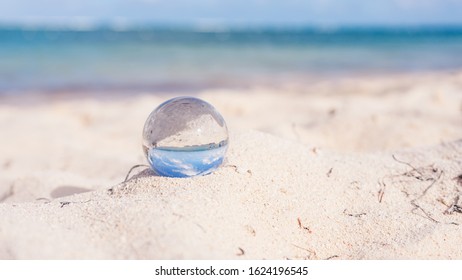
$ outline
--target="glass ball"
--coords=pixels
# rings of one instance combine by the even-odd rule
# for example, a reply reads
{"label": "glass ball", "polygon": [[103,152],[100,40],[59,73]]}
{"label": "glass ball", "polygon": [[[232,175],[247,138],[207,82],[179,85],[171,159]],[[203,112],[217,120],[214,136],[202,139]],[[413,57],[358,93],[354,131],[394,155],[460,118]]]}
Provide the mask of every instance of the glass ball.
{"label": "glass ball", "polygon": [[218,111],[210,104],[200,99],[192,97],[178,97],[169,100],[158,106],[147,118],[143,131],[143,150],[153,171],[160,176],[175,177],[188,177],[209,174],[222,164],[228,147],[228,131],[225,121]]}

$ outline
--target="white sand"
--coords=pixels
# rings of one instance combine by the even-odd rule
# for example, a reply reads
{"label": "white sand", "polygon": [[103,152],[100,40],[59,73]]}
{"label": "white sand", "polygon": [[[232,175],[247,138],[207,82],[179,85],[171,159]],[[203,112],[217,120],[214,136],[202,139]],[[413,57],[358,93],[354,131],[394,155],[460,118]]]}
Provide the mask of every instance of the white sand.
{"label": "white sand", "polygon": [[155,177],[147,170],[139,169],[128,182],[120,184],[131,165],[145,162],[141,149],[141,129],[148,114],[170,95],[140,94],[128,99],[81,98],[75,99],[55,98],[34,102],[35,97],[0,97],[0,258],[40,258],[175,259],[179,258],[324,259],[462,259],[462,216],[457,207],[448,209],[460,195],[458,205],[462,207],[462,182],[456,179],[462,171],[462,107],[462,73],[415,75],[321,81],[306,86],[288,85],[279,89],[219,90],[197,93],[201,97],[215,105],[229,123],[231,144],[225,165],[212,175],[183,179]]}

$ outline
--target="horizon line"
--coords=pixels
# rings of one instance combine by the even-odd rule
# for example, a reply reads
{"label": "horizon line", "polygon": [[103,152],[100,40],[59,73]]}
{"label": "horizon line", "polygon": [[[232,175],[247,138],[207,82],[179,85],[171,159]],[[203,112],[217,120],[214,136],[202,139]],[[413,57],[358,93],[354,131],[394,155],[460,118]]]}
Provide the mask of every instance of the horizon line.
{"label": "horizon line", "polygon": [[103,30],[125,32],[144,30],[194,31],[197,32],[222,32],[245,31],[313,31],[324,32],[347,31],[354,30],[361,31],[373,30],[396,31],[400,30],[413,31],[433,31],[453,29],[454,30],[462,30],[462,23],[433,23],[411,24],[381,24],[377,23],[363,24],[322,24],[306,23],[266,24],[226,24],[183,23],[162,22],[140,23],[123,23],[102,21],[98,22],[84,22],[52,23],[2,22],[0,19],[0,30],[10,29],[54,31],[96,31]]}

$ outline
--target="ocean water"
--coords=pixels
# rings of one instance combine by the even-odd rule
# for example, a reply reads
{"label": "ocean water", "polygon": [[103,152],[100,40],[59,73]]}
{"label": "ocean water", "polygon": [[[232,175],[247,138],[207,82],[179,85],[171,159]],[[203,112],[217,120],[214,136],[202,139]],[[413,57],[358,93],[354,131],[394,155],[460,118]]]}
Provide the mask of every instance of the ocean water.
{"label": "ocean water", "polygon": [[451,70],[462,69],[462,27],[395,29],[377,28],[322,29],[307,28],[281,29],[197,30],[184,28],[143,28],[121,31],[104,28],[84,31],[72,30],[30,29],[7,27],[0,27],[0,93],[29,91],[90,90],[114,91],[119,90],[191,90],[210,87],[244,87],[258,83],[276,86],[291,80],[302,81],[316,76],[347,75],[366,73],[408,72]]}

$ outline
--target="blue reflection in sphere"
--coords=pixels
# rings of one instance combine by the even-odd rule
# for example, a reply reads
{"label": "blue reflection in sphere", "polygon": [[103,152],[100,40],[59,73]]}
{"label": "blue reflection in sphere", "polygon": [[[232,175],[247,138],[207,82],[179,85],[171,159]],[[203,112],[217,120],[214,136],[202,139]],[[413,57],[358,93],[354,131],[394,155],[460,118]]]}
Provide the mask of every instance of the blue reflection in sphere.
{"label": "blue reflection in sphere", "polygon": [[164,102],[151,113],[146,121],[143,131],[143,149],[151,167],[158,175],[172,177],[188,177],[209,174],[222,164],[228,147],[228,133],[226,124],[223,118],[212,105],[200,99],[192,97],[177,97]]}

